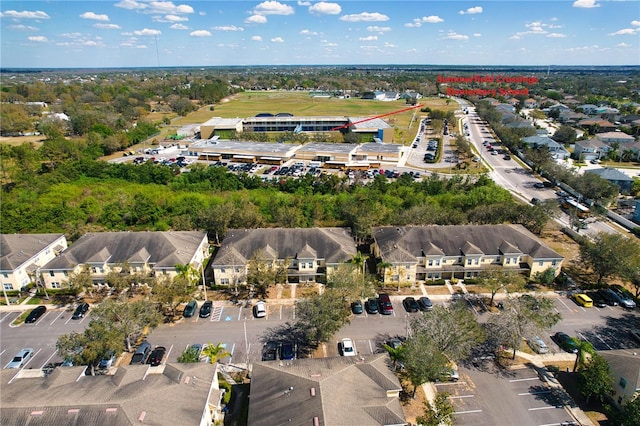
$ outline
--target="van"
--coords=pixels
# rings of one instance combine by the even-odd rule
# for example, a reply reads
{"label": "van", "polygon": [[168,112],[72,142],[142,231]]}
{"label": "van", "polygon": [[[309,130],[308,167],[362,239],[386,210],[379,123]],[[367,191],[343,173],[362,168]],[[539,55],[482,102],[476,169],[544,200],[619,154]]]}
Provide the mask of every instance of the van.
{"label": "van", "polygon": [[309,167],[312,168],[320,168],[322,166],[322,162],[318,161],[310,161],[309,163]]}
{"label": "van", "polygon": [[593,301],[590,297],[583,293],[578,293],[574,295],[575,302],[584,307],[593,307]]}
{"label": "van", "polygon": [[136,350],[132,358],[130,363],[131,365],[140,364],[145,364],[146,361],[151,350],[151,345],[147,341],[143,341]]}
{"label": "van", "polygon": [[389,315],[393,314],[393,307],[392,303],[388,294],[380,294],[378,298],[379,301],[380,313],[384,315]]}
{"label": "van", "polygon": [[294,167],[301,167],[303,168],[305,164],[304,163],[303,161],[297,161],[294,163]]}

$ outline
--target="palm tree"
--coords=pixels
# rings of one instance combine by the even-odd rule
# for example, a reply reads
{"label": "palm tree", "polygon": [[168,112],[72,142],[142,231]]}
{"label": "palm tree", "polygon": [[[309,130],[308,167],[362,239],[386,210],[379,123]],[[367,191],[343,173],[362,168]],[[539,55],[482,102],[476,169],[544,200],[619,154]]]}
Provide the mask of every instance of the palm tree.
{"label": "palm tree", "polygon": [[364,255],[359,251],[356,252],[358,253],[351,258],[351,263],[357,266],[359,273],[362,285],[362,297],[364,297],[365,289],[364,282],[366,262],[369,256]]}
{"label": "palm tree", "polygon": [[587,355],[592,356],[595,352],[595,350],[590,342],[583,340],[576,339],[576,345],[577,349],[576,358],[573,369],[573,372],[576,372],[579,367],[585,365],[587,359]]}
{"label": "palm tree", "polygon": [[383,285],[386,285],[386,278],[388,270],[389,267],[390,269],[393,265],[392,263],[384,261],[382,261],[377,265],[379,273],[381,273],[383,282]]}
{"label": "palm tree", "polygon": [[225,345],[219,341],[215,346],[213,343],[208,343],[202,351],[202,355],[208,357],[211,364],[215,364],[219,359],[227,357],[231,355],[231,353],[227,351]]}

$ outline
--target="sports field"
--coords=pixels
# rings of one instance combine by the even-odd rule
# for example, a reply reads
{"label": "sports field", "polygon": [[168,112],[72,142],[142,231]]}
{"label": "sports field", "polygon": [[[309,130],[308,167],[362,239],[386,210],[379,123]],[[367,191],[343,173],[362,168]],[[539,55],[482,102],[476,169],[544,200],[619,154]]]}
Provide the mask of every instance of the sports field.
{"label": "sports field", "polygon": [[[307,92],[273,91],[250,91],[237,94],[213,106],[214,110],[209,106],[202,107],[198,111],[172,121],[172,127],[195,123],[202,123],[213,117],[232,118],[238,117],[242,118],[254,116],[261,113],[288,113],[298,116],[334,116],[371,117],[395,112],[410,107],[404,100],[389,102],[373,100],[364,100],[357,98],[342,99],[334,98],[311,98]],[[397,143],[409,143],[418,131],[419,119],[426,114],[419,112],[421,108],[428,107],[445,111],[457,109],[457,103],[441,98],[436,97],[419,99],[421,107],[383,117],[389,124],[395,128],[395,137]]]}

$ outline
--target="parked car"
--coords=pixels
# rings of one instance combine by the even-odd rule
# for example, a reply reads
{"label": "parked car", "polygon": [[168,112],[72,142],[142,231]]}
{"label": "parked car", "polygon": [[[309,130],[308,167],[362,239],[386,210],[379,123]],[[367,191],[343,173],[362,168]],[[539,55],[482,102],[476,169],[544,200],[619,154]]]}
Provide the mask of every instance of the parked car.
{"label": "parked car", "polygon": [[291,342],[286,342],[281,345],[280,350],[280,359],[283,360],[291,360],[295,359],[295,347],[293,343]]}
{"label": "parked car", "polygon": [[15,369],[19,369],[32,357],[34,353],[34,349],[30,348],[23,348],[18,352],[7,366],[6,368]]}
{"label": "parked car", "polygon": [[565,333],[561,332],[556,332],[551,338],[558,344],[560,348],[570,353],[577,353],[578,351],[577,346],[577,342],[575,338],[571,337]]}
{"label": "parked car", "polygon": [[259,301],[254,305],[253,309],[253,313],[256,318],[263,318],[267,316],[267,312],[266,303],[263,301]]}
{"label": "parked car", "polygon": [[198,343],[194,344],[193,344],[188,347],[188,350],[192,351],[197,354],[198,359],[200,359],[202,353],[203,347],[203,345]]}
{"label": "parked car", "polygon": [[28,315],[25,320],[25,323],[34,323],[45,313],[47,309],[45,305],[40,305],[33,309]]}
{"label": "parked car", "polygon": [[166,352],[166,348],[162,346],[157,346],[151,353],[146,363],[152,366],[158,366],[161,364]]}
{"label": "parked car", "polygon": [[620,289],[616,288],[612,288],[611,291],[613,295],[616,299],[619,305],[625,308],[630,309],[636,309],[636,303],[631,296],[627,294]]}
{"label": "parked car", "polygon": [[538,354],[544,354],[549,352],[549,349],[545,342],[539,337],[537,336],[533,336],[535,337],[530,338],[527,342],[531,349]]}
{"label": "parked car", "polygon": [[586,294],[592,301],[594,306],[599,308],[603,308],[607,306],[607,305],[606,301],[602,298],[598,292],[594,291],[588,291],[590,292],[586,292]]}
{"label": "parked car", "polygon": [[130,365],[141,364],[145,364],[149,355],[151,351],[151,345],[147,341],[143,341],[138,347],[133,355],[131,360]]}
{"label": "parked car", "polygon": [[388,294],[380,294],[378,298],[379,304],[379,309],[382,315],[392,315],[394,311],[392,303],[390,298]]}
{"label": "parked car", "polygon": [[116,354],[114,350],[109,350],[105,355],[100,361],[98,367],[101,369],[106,369],[111,368],[116,359]]}
{"label": "parked car", "polygon": [[210,316],[211,314],[213,301],[205,301],[201,307],[200,308],[199,313],[199,317],[202,318],[206,318]]}
{"label": "parked car", "polygon": [[197,303],[194,299],[188,303],[183,312],[183,316],[186,318],[193,317],[196,311],[197,307]]}
{"label": "parked car", "polygon": [[418,302],[412,297],[406,297],[403,301],[403,305],[406,311],[410,313],[418,312],[420,310],[419,307]]}
{"label": "parked car", "polygon": [[277,360],[278,345],[274,342],[268,342],[263,346],[262,353],[262,361],[270,361]]}
{"label": "parked car", "polygon": [[612,290],[607,288],[608,289],[598,289],[597,294],[602,297],[607,304],[607,305],[612,306],[617,306],[618,304],[618,300],[614,295]]}
{"label": "parked car", "polygon": [[379,307],[378,300],[374,298],[369,298],[365,303],[365,307],[368,313],[371,314],[377,314],[379,311]]}
{"label": "parked car", "polygon": [[433,378],[435,380],[433,381],[448,382],[457,382],[459,379],[459,374],[457,370],[450,366],[446,366],[440,373],[437,377]]}
{"label": "parked car", "polygon": [[433,309],[433,305],[431,301],[428,297],[424,296],[423,296],[418,299],[418,301],[419,309],[424,312],[425,311],[430,311]]}
{"label": "parked car", "polygon": [[89,304],[87,303],[83,303],[79,305],[78,305],[74,312],[71,318],[75,320],[83,318],[88,311],[89,309]]}
{"label": "parked car", "polygon": [[350,338],[343,338],[341,341],[341,350],[342,356],[348,357],[349,356],[356,356],[356,351],[353,342]]}
{"label": "parked car", "polygon": [[358,315],[363,313],[363,306],[361,301],[359,300],[358,300],[351,303],[351,310],[353,313],[354,314]]}

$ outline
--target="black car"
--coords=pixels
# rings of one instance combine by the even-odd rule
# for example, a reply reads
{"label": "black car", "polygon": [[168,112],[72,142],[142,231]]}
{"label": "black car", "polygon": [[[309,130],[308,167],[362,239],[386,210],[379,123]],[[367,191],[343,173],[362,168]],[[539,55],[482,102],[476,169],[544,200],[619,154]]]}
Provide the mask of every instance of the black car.
{"label": "black car", "polygon": [[363,309],[362,302],[359,300],[351,303],[351,310],[353,313],[354,314],[361,314],[363,313]]}
{"label": "black car", "polygon": [[419,309],[424,312],[425,311],[430,311],[433,309],[433,305],[431,301],[428,297],[424,296],[418,299],[418,301]]}
{"label": "black car", "polygon": [[277,343],[273,342],[267,342],[264,346],[262,352],[262,361],[272,361],[277,359],[278,346]]}
{"label": "black car", "polygon": [[206,318],[210,316],[212,309],[212,301],[205,301],[201,307],[199,311],[199,317],[202,318]]}
{"label": "black car", "polygon": [[89,308],[89,304],[87,303],[83,303],[79,305],[78,305],[73,314],[72,317],[73,320],[84,318],[85,314],[88,312]]}
{"label": "black car", "polygon": [[29,314],[25,320],[25,323],[34,323],[45,313],[47,309],[45,305],[40,305],[33,309]]}
{"label": "black car", "polygon": [[161,364],[166,352],[166,348],[162,346],[157,346],[151,353],[148,358],[146,363],[152,366],[157,366]]}
{"label": "black car", "polygon": [[286,342],[281,345],[280,350],[280,359],[283,360],[291,360],[295,359],[295,346],[292,342]]}
{"label": "black car", "polygon": [[368,313],[371,314],[377,314],[379,311],[379,307],[378,300],[374,298],[369,298],[365,303],[365,307]]}
{"label": "black car", "polygon": [[611,290],[612,289],[598,289],[597,294],[610,306],[616,306],[618,305],[618,301],[617,299]]}
{"label": "black car", "polygon": [[577,342],[575,338],[571,337],[565,333],[561,332],[557,332],[551,337],[558,345],[561,348],[567,352],[572,353],[577,353],[578,349],[577,348]]}
{"label": "black car", "polygon": [[598,293],[594,291],[589,291],[591,292],[586,292],[586,295],[590,298],[591,298],[595,307],[603,308],[607,306],[606,302]]}
{"label": "black car", "polygon": [[403,301],[403,305],[406,311],[410,313],[418,312],[420,310],[418,302],[412,297],[406,297]]}

